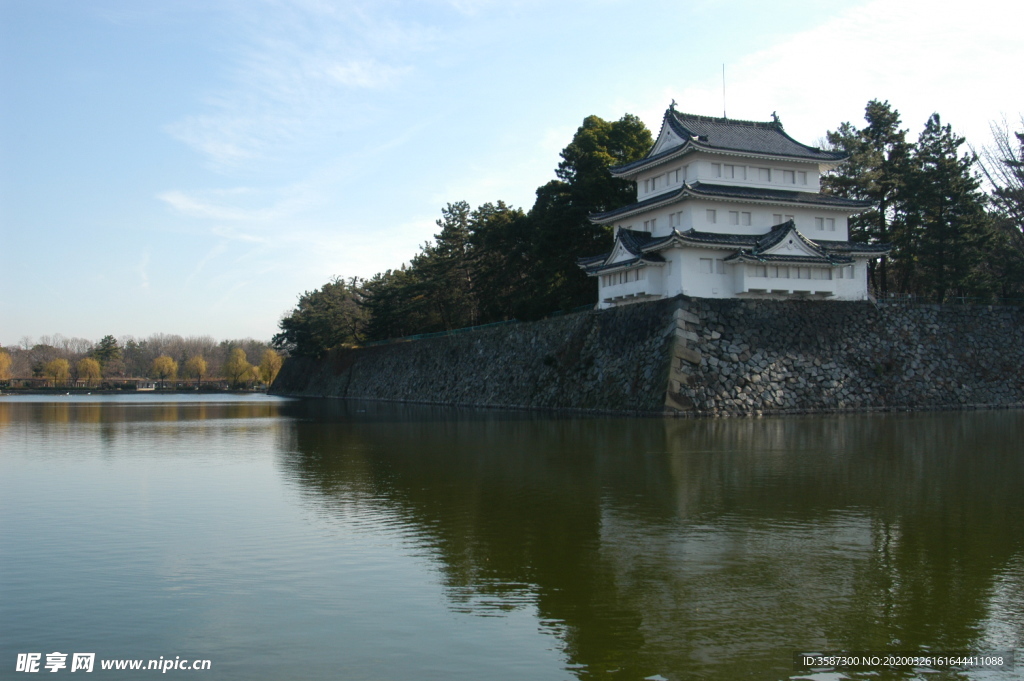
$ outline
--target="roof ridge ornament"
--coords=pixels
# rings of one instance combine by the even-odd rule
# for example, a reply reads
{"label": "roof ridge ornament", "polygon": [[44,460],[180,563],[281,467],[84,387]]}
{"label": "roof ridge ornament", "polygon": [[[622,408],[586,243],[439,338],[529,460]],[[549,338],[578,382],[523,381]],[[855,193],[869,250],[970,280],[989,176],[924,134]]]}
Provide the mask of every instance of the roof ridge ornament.
{"label": "roof ridge ornament", "polygon": [[671,101],[669,109],[670,111],[675,112],[676,110],[676,106],[677,104],[675,99],[673,98]]}

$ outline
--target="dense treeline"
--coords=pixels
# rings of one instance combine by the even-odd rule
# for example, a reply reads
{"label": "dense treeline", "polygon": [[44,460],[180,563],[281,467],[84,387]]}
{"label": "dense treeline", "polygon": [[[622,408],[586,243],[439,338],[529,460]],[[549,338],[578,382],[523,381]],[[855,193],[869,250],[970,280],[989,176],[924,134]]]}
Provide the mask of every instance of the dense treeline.
{"label": "dense treeline", "polygon": [[[437,224],[439,231],[409,263],[366,280],[336,278],[319,289],[303,293],[296,308],[283,318],[273,344],[291,353],[318,356],[331,347],[516,319],[532,319],[596,302],[596,283],[576,267],[577,258],[606,252],[612,244],[611,229],[590,224],[587,214],[615,209],[635,201],[633,184],[612,178],[607,168],[644,157],[652,143],[651,133],[637,117],[628,114],[614,123],[590,115],[563,151],[555,179],[537,189],[535,203],[528,213],[499,201],[472,209],[465,201],[446,205]],[[910,294],[940,301],[959,295],[988,299],[1024,296],[1024,133],[1011,134],[1006,126],[994,128],[996,144],[979,155],[963,149],[965,141],[933,114],[915,143],[908,141],[897,112],[886,102],[868,102],[863,128],[846,123],[828,134],[827,145],[850,155],[849,161],[823,178],[823,191],[872,203],[871,209],[851,219],[851,240],[894,245],[891,254],[870,267],[870,282],[875,295]],[[982,190],[982,172],[989,182],[990,195]]]}
{"label": "dense treeline", "polygon": [[588,213],[615,209],[634,200],[632,183],[612,178],[607,168],[643,157],[653,143],[650,131],[636,116],[627,115],[617,121],[606,121],[594,115],[586,118],[569,145],[562,152],[555,179],[537,189],[535,204],[528,213],[499,201],[472,209],[465,201],[446,205],[437,224],[439,231],[409,263],[366,280],[336,278],[318,290],[303,293],[296,308],[281,320],[281,332],[274,337],[275,346],[293,353],[317,356],[331,346],[446,330],[513,319],[533,319],[594,302],[597,287],[576,265],[576,258],[607,251],[612,243],[610,230],[590,224]]}
{"label": "dense treeline", "polygon": [[235,385],[271,382],[281,364],[280,355],[265,342],[249,339],[217,341],[209,336],[187,337],[165,334],[155,334],[141,340],[128,336],[118,339],[109,334],[97,342],[81,338],[70,338],[58,334],[40,337],[37,342],[25,337],[18,346],[0,348],[0,382],[13,378],[45,378],[59,386],[71,381],[97,385],[105,379],[151,378],[163,381],[178,379],[201,381],[213,378],[223,378]]}
{"label": "dense treeline", "polygon": [[[873,264],[868,272],[875,295],[908,294],[939,302],[955,297],[985,299],[1023,297],[1024,291],[1024,169],[1021,164],[1024,131],[1011,136],[1007,126],[993,126],[994,144],[979,155],[965,147],[965,141],[933,113],[915,142],[908,141],[897,111],[886,102],[870,101],[866,108],[863,129],[846,122],[828,136],[829,145],[850,155],[849,161],[823,179],[824,190],[845,197],[869,201],[873,208],[850,219],[851,240],[872,243],[892,243],[892,253]],[[990,195],[982,190],[983,177],[988,179]]]}

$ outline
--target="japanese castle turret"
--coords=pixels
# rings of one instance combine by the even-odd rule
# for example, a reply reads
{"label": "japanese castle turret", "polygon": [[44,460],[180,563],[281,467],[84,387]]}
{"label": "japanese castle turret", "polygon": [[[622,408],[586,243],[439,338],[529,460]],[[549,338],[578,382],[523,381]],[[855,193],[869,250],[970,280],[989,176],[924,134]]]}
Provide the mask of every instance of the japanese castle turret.
{"label": "japanese castle turret", "polygon": [[820,193],[820,175],[845,160],[845,155],[806,146],[788,136],[776,116],[772,122],[753,122],[678,113],[673,105],[665,113],[659,137],[645,159],[611,168],[612,176],[636,182],[637,202],[615,210],[589,216],[593,224],[614,226],[614,245],[610,253],[580,259],[579,265],[599,282],[599,307],[684,295],[714,298],[790,298],[860,300],[868,298],[867,263],[889,252],[889,245],[849,242],[848,218],[869,208],[868,203]]}

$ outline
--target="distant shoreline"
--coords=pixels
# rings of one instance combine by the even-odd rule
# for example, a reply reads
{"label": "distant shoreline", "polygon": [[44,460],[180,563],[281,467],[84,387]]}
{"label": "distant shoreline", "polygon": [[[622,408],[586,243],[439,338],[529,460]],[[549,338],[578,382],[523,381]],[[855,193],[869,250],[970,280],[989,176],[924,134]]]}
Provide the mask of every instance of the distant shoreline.
{"label": "distant shoreline", "polygon": [[222,389],[218,388],[204,389],[170,389],[140,390],[69,388],[55,388],[47,389],[33,388],[31,389],[8,389],[0,390],[0,396],[33,395],[52,395],[56,396],[67,395],[134,395],[157,394],[163,395],[178,394],[254,394],[267,393],[266,389],[247,390],[243,389]]}

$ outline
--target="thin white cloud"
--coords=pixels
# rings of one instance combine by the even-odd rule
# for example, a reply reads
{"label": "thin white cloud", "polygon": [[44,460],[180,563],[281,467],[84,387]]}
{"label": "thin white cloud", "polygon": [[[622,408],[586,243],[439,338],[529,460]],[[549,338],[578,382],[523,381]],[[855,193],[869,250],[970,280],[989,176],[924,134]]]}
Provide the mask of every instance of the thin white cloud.
{"label": "thin white cloud", "polygon": [[[223,203],[224,192],[206,192],[207,199],[178,190],[170,190],[158,194],[157,198],[164,202],[180,213],[189,217],[204,219],[228,221],[256,221],[265,220],[270,212],[266,209],[254,210],[241,208]],[[209,197],[211,193],[220,194],[217,198]]]}
{"label": "thin white cloud", "polygon": [[343,85],[351,87],[368,88],[374,88],[385,87],[396,81],[398,77],[410,71],[408,67],[402,68],[389,66],[370,60],[357,60],[344,63],[335,63],[324,66],[324,72],[326,76]]}
{"label": "thin white cloud", "polygon": [[[1024,63],[1024,42],[1019,39],[1019,27],[1024,21],[1024,5],[996,0],[977,0],[969,4],[910,0],[874,0],[848,10],[817,27],[792,35],[765,49],[750,53],[726,65],[726,106],[729,117],[766,120],[777,110],[789,132],[808,144],[846,120],[860,124],[865,104],[871,99],[887,100],[901,112],[903,123],[915,137],[934,110],[972,140],[983,141],[989,122],[1003,112],[1024,110],[1024,92],[1014,83],[1014,65]],[[682,89],[668,88],[658,95],[660,101],[646,101],[639,111],[649,124],[656,125],[671,98],[677,99],[680,110],[718,116],[723,108],[720,73],[703,82]]]}
{"label": "thin white cloud", "polygon": [[234,241],[239,241],[256,244],[266,244],[270,242],[269,238],[265,236],[254,234],[250,232],[243,231],[237,228],[224,226],[217,226],[213,228],[213,233],[218,236],[224,238]]}
{"label": "thin white cloud", "polygon": [[312,148],[358,121],[374,116],[357,92],[396,88],[413,70],[413,55],[434,40],[430,31],[384,19],[350,4],[340,8],[324,2],[264,2],[264,11],[248,13],[238,21],[245,28],[240,43],[225,48],[233,58],[233,65],[225,74],[226,82],[219,91],[208,94],[204,104],[205,111],[187,116],[164,127],[166,132],[203,154],[218,169],[232,168],[257,159],[268,159],[302,148]]}
{"label": "thin white cloud", "polygon": [[136,266],[135,269],[140,278],[140,287],[143,289],[150,289],[150,284],[148,270],[150,259],[150,249],[147,247],[142,254],[139,262]]}
{"label": "thin white cloud", "polygon": [[185,280],[183,286],[188,286],[204,269],[206,265],[222,254],[227,250],[228,242],[226,239],[218,242],[215,246],[206,252],[193,269]]}

